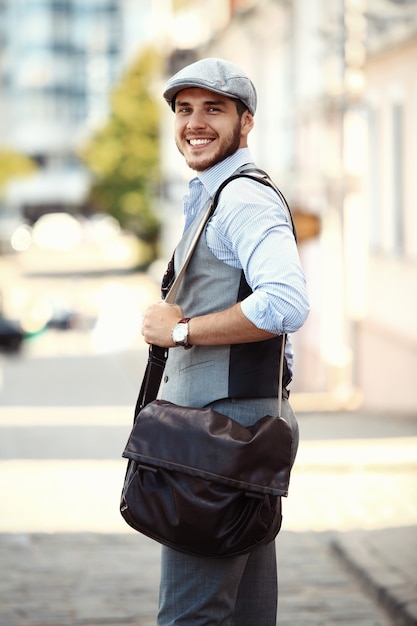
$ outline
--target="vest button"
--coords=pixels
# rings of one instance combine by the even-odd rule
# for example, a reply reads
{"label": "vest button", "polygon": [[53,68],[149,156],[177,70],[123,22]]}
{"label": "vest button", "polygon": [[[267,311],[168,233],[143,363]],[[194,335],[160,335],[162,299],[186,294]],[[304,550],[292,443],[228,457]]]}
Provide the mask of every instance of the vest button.
{"label": "vest button", "polygon": [[164,383],[167,383],[169,379],[169,378],[166,374],[164,377]]}

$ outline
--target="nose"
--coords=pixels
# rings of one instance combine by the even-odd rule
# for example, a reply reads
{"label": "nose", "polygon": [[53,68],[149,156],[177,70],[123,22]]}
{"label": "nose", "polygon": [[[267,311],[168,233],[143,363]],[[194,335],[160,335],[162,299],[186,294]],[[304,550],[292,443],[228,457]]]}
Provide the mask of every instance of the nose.
{"label": "nose", "polygon": [[190,115],[188,118],[187,123],[187,127],[192,130],[199,129],[206,127],[206,123],[203,112],[198,111],[194,110]]}

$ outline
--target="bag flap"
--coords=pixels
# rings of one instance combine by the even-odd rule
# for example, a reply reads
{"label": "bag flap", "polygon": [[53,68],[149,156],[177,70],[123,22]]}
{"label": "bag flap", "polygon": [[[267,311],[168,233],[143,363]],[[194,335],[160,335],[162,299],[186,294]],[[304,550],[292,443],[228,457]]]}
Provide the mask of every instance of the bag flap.
{"label": "bag flap", "polygon": [[234,420],[209,408],[198,409],[178,406],[164,400],[156,400],[144,406],[137,418],[122,456],[153,467],[164,467],[197,476],[215,479],[251,492],[284,496],[288,494],[291,464],[292,433],[286,419],[266,416],[250,427],[244,427]]}

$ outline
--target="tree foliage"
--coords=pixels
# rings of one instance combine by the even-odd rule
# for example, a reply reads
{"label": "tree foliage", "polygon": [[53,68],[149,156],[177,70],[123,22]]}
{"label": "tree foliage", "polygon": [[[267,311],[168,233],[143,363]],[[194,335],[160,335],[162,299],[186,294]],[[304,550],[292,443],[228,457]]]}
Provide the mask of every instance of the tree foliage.
{"label": "tree foliage", "polygon": [[33,160],[26,156],[11,149],[4,148],[0,150],[0,189],[4,186],[13,178],[26,175],[34,172],[37,168],[37,166]]}
{"label": "tree foliage", "polygon": [[160,74],[160,60],[152,50],[145,51],[126,73],[112,93],[111,102],[111,115],[105,126],[99,130],[82,152],[81,156],[94,175],[94,180],[91,191],[90,202],[94,210],[104,211],[115,217],[123,227],[132,231],[141,239],[155,246],[159,231],[159,221],[154,213],[153,205],[159,170],[159,104],[155,102],[151,92],[151,87],[155,77]]}

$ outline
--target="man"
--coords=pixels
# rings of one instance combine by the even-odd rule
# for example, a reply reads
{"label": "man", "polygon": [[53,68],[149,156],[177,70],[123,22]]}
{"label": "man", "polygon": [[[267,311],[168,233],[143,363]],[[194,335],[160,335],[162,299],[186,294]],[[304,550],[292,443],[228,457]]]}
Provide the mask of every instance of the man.
{"label": "man", "polygon": [[[162,301],[150,306],[144,316],[142,332],[147,343],[170,348],[161,394],[162,398],[184,406],[210,406],[245,425],[250,425],[267,414],[276,415],[279,348],[282,334],[295,332],[304,322],[308,313],[306,287],[289,218],[275,190],[245,177],[227,183],[220,195],[217,207],[197,245],[174,304]],[[185,67],[167,82],[163,96],[175,113],[175,142],[190,168],[196,171],[184,200],[185,223],[184,234],[175,251],[174,269],[180,268],[197,225],[221,183],[243,165],[253,163],[246,141],[253,127],[257,98],[255,87],[243,71],[231,63],[220,59],[205,59]],[[158,626],[276,626],[277,584],[275,544],[272,542],[245,555],[220,559],[193,557],[163,546]],[[283,400],[283,414],[293,430],[293,461],[298,447],[298,426],[285,392]],[[286,354],[285,386],[289,383],[292,360],[291,344],[287,341]]]}

